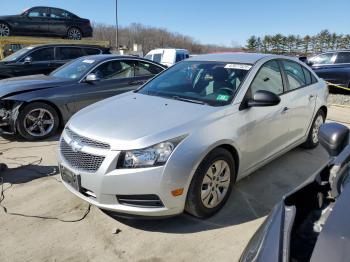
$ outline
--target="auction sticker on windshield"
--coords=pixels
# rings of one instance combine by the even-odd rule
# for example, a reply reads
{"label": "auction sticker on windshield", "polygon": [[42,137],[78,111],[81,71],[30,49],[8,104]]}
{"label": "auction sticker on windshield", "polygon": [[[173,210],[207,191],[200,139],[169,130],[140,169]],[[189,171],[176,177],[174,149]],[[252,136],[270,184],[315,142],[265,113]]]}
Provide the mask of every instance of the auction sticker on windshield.
{"label": "auction sticker on windshield", "polygon": [[226,64],[225,67],[227,69],[235,69],[248,70],[252,67],[251,65],[243,64]]}
{"label": "auction sticker on windshield", "polygon": [[219,101],[225,101],[225,102],[229,100],[230,98],[230,96],[228,95],[223,95],[221,94],[217,96],[216,100]]}

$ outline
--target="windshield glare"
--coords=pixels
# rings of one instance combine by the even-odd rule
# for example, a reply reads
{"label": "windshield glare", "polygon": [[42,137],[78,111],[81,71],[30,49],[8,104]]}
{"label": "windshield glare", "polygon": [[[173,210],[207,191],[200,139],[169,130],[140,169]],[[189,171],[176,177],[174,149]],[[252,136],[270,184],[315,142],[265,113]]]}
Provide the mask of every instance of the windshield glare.
{"label": "windshield glare", "polygon": [[30,47],[25,47],[27,48],[23,48],[6,57],[1,61],[5,62],[9,62],[16,61],[18,58],[27,53],[34,48]]}
{"label": "windshield glare", "polygon": [[199,101],[214,106],[220,106],[229,104],[234,97],[245,77],[250,67],[249,65],[245,65],[233,63],[215,62],[205,62],[185,61],[177,64],[172,67],[145,85],[138,93],[175,99],[188,99],[188,102],[193,101]]}
{"label": "windshield glare", "polygon": [[92,66],[95,62],[96,61],[86,58],[82,58],[75,60],[57,69],[50,74],[51,76],[59,78],[69,79],[76,80],[74,79],[79,79],[87,73],[92,67]]}

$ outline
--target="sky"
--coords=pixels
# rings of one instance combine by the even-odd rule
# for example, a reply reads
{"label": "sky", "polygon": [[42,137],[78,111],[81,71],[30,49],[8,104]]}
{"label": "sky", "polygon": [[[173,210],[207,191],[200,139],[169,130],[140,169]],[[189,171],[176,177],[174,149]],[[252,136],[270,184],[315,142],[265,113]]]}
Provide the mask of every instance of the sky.
{"label": "sky", "polygon": [[[325,29],[338,33],[350,33],[350,17],[349,13],[350,7],[350,0],[295,0],[291,1],[283,0],[175,0],[118,0],[118,19],[120,25],[125,26],[131,23],[140,23],[145,25],[165,28],[172,32],[176,32],[191,36],[202,44],[217,44],[229,46],[236,45],[245,45],[249,36],[253,35],[262,36],[269,34],[281,33],[285,35],[292,34],[298,34],[302,36],[308,34],[315,34]],[[16,14],[29,7],[40,5],[59,7],[66,9],[82,17],[87,18],[94,22],[108,24],[115,24],[115,0],[14,0],[10,1],[1,0],[0,15]]]}

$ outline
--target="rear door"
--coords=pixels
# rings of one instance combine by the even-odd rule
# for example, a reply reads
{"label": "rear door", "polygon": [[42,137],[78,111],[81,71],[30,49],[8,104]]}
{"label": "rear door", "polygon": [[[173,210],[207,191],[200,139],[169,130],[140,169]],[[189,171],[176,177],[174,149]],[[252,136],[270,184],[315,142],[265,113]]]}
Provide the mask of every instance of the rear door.
{"label": "rear door", "polygon": [[[55,68],[56,67],[52,65],[52,61],[54,60],[54,47],[45,47],[33,51],[16,63],[16,69],[14,73],[16,75],[25,75],[44,74],[48,74],[52,72]],[[27,57],[31,57],[32,61],[31,63],[26,63],[25,60],[26,56]]]}
{"label": "rear door", "polygon": [[308,69],[296,62],[288,60],[281,60],[286,79],[288,90],[284,96],[285,96],[288,102],[287,106],[290,118],[289,128],[289,134],[288,138],[291,142],[295,142],[307,135],[308,129],[312,122],[316,104],[316,86],[317,88],[316,80]]}
{"label": "rear door", "polygon": [[50,32],[50,33],[58,35],[66,35],[67,31],[67,27],[66,25],[69,19],[67,12],[61,9],[55,8],[49,8],[49,14],[50,18],[48,28]]}
{"label": "rear door", "polygon": [[134,74],[134,61],[124,60],[109,60],[111,61],[104,62],[91,71],[90,74],[95,74],[99,80],[94,82],[88,83],[83,81],[75,91],[76,100],[75,107],[76,111],[77,111],[91,104],[106,98],[123,93],[129,91],[134,90],[138,85],[139,87],[138,79],[135,79]]}

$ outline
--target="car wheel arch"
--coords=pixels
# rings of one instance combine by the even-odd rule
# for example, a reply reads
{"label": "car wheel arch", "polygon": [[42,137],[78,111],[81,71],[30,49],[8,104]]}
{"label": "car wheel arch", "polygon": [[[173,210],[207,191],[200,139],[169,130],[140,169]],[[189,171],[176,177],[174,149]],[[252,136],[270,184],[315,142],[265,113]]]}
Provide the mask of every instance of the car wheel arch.
{"label": "car wheel arch", "polygon": [[321,110],[324,114],[325,118],[327,118],[328,109],[326,109],[328,108],[324,105],[320,107],[318,111],[320,111]]}
{"label": "car wheel arch", "polygon": [[58,106],[54,103],[46,100],[32,100],[30,101],[26,101],[21,104],[19,108],[19,111],[23,109],[23,107],[29,104],[37,102],[46,104],[54,108],[59,118],[59,126],[62,126],[64,122],[62,113]]}

